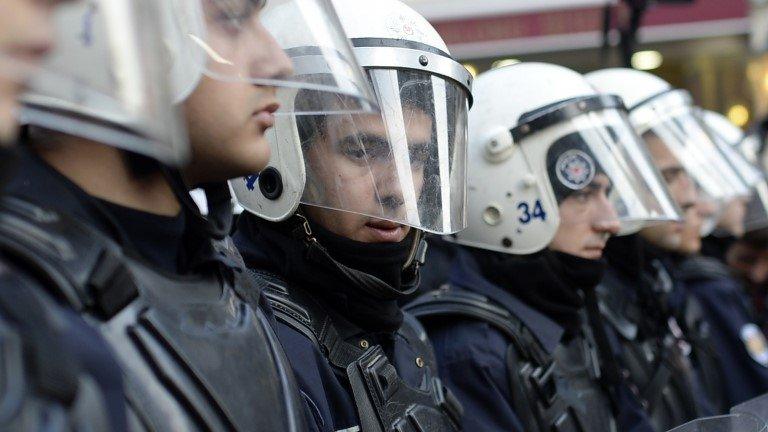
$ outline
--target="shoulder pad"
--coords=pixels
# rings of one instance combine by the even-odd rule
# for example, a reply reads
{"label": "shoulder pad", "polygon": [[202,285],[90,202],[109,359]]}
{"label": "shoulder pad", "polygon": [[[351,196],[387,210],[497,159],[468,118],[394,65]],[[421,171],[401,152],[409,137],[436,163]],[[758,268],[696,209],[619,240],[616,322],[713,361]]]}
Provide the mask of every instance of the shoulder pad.
{"label": "shoulder pad", "polygon": [[511,313],[493,302],[485,296],[445,285],[439,289],[432,291],[423,295],[404,307],[405,310],[417,318],[422,319],[434,318],[444,316],[461,316],[477,319],[491,324],[504,333],[511,337],[516,337],[520,334],[515,325],[517,321]]}
{"label": "shoulder pad", "polygon": [[[34,392],[50,400],[55,400],[66,405],[74,400],[78,392],[79,366],[73,354],[65,347],[62,329],[65,324],[57,311],[57,306],[43,291],[41,287],[29,279],[13,272],[4,266],[0,271],[0,330],[0,354],[3,358],[0,365],[21,370],[25,378],[5,376],[0,381],[10,385],[23,384],[24,379],[28,379],[34,387]],[[23,350],[23,365],[13,365],[18,350]],[[14,347],[16,338],[22,342],[18,347]],[[13,389],[5,388],[10,391],[5,396],[11,395]],[[5,373],[10,370],[4,369],[0,373]],[[0,403],[0,407],[6,406]]]}
{"label": "shoulder pad", "polygon": [[452,287],[445,284],[442,288],[428,293],[418,298],[403,309],[422,321],[442,317],[460,317],[474,319],[484,322],[492,326],[509,338],[512,345],[523,358],[532,359],[541,364],[548,362],[548,356],[518,318],[512,313],[485,296]]}
{"label": "shoulder pad", "polygon": [[125,266],[122,251],[118,246],[94,229],[68,216],[41,208],[33,204],[16,198],[5,197],[0,200],[0,250],[12,261],[40,279],[44,286],[52,290],[51,294],[67,303],[78,312],[90,307],[99,315],[112,316],[137,296],[138,292],[129,272]]}
{"label": "shoulder pad", "polygon": [[688,282],[693,281],[719,279],[732,277],[728,268],[725,264],[718,260],[710,257],[700,256],[694,256],[685,260],[678,266],[677,271],[678,276],[684,281]]}
{"label": "shoulder pad", "polygon": [[282,279],[273,274],[253,269],[249,269],[250,273],[264,284],[263,292],[275,314],[276,318],[292,328],[298,331],[310,339],[314,344],[319,345],[318,338],[313,327],[313,321],[309,311],[305,308],[290,298],[287,285]]}

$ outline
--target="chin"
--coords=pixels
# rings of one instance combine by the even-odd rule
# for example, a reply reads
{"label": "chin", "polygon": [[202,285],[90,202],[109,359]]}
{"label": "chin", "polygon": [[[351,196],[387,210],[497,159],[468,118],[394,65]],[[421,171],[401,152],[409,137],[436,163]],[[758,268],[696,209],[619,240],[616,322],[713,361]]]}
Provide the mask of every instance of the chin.
{"label": "chin", "polygon": [[[249,175],[263,171],[269,165],[271,150],[266,140],[262,138],[258,143],[251,142],[248,148],[240,152],[233,152],[226,162],[222,161],[222,165],[230,166],[227,170],[229,178],[235,178]],[[231,157],[238,155],[240,157]]]}

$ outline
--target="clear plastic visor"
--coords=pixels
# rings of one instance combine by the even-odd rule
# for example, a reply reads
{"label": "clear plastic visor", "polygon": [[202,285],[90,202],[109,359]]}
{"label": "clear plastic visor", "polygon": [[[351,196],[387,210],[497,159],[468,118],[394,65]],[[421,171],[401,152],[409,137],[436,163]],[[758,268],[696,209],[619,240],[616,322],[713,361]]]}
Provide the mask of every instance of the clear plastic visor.
{"label": "clear plastic visor", "polygon": [[468,99],[464,88],[453,82],[425,72],[413,70],[369,69],[368,74],[381,108],[381,114],[340,114],[321,116],[303,116],[298,119],[307,178],[302,203],[309,205],[349,212],[406,225],[437,234],[454,233],[466,228],[466,160]]}
{"label": "clear plastic visor", "polygon": [[[83,137],[145,155],[169,164],[182,164],[188,156],[188,146],[183,122],[173,104],[169,80],[158,1],[150,0],[79,0],[63,3],[53,10],[55,48],[43,63],[32,66],[28,92],[23,97],[24,105],[20,113],[20,122]],[[15,63],[17,71],[29,70],[23,64]]]}
{"label": "clear plastic visor", "polygon": [[738,143],[729,143],[722,137],[718,135],[713,130],[712,135],[715,143],[725,158],[741,179],[743,184],[750,188],[754,187],[760,182],[765,180],[765,176],[761,171],[754,163],[747,160],[745,156],[739,152],[735,144]]}
{"label": "clear plastic visor", "polygon": [[[205,74],[215,79],[230,82],[240,82],[275,88],[277,101],[280,105],[279,112],[315,114],[332,112],[339,107],[325,105],[327,100],[322,93],[342,95],[348,98],[345,108],[352,112],[362,112],[375,110],[375,98],[354,55],[331,2],[327,0],[176,0],[180,14],[177,21],[190,53],[197,57]],[[303,92],[304,103],[299,107],[292,103],[298,90],[309,90],[313,92]]]}
{"label": "clear plastic visor", "polygon": [[766,423],[752,416],[745,414],[739,413],[712,417],[708,417],[694,420],[672,429],[668,432],[762,432],[766,431]]}
{"label": "clear plastic visor", "polygon": [[[545,157],[547,178],[559,205],[568,200],[579,204],[585,211],[600,206],[599,213],[607,219],[617,219],[623,225],[632,225],[654,220],[679,220],[679,212],[659,177],[638,145],[637,140],[625,119],[617,110],[611,109],[580,114],[555,127],[573,131],[560,136],[550,146]],[[530,164],[535,158],[536,145],[522,145]]]}
{"label": "clear plastic visor", "polygon": [[[746,232],[754,231],[759,229],[768,228],[768,181],[760,170],[761,174],[761,179],[753,186],[753,190],[746,207],[746,211],[744,219],[744,227]],[[758,155],[757,142],[749,137],[746,137],[741,143],[737,143],[735,148],[746,161],[758,170]]]}
{"label": "clear plastic visor", "polygon": [[736,405],[730,409],[730,414],[734,414],[751,415],[764,423],[768,423],[768,394],[764,394]]}
{"label": "clear plastic visor", "polygon": [[666,145],[684,165],[687,172],[697,183],[706,195],[718,201],[726,201],[732,198],[749,196],[749,189],[729,163],[713,141],[690,104],[690,96],[684,91],[673,91],[664,94],[632,110],[630,118],[637,131],[644,137],[651,134]]}

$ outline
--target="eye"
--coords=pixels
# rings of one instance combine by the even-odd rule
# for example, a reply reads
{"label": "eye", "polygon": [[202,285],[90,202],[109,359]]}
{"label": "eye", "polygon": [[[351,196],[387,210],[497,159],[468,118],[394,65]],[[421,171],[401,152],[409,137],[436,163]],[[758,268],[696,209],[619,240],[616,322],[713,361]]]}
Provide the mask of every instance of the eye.
{"label": "eye", "polygon": [[342,151],[344,155],[351,159],[361,160],[366,157],[366,151],[361,147],[348,147]]}
{"label": "eye", "polygon": [[221,0],[213,2],[216,10],[214,17],[215,22],[230,33],[239,33],[242,29],[263,6],[263,1],[245,0]]}

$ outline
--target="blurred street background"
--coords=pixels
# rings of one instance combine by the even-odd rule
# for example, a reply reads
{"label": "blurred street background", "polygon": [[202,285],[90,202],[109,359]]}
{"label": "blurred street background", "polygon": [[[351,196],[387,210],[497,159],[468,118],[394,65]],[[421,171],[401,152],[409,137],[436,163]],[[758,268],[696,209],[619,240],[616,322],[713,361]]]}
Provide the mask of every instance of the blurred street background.
{"label": "blurred street background", "polygon": [[614,66],[627,66],[653,72],[677,87],[688,89],[701,106],[725,114],[735,123],[745,128],[768,113],[768,0],[537,0],[405,0],[428,18],[447,42],[452,53],[474,73],[521,61],[536,61],[556,63],[583,72]]}

